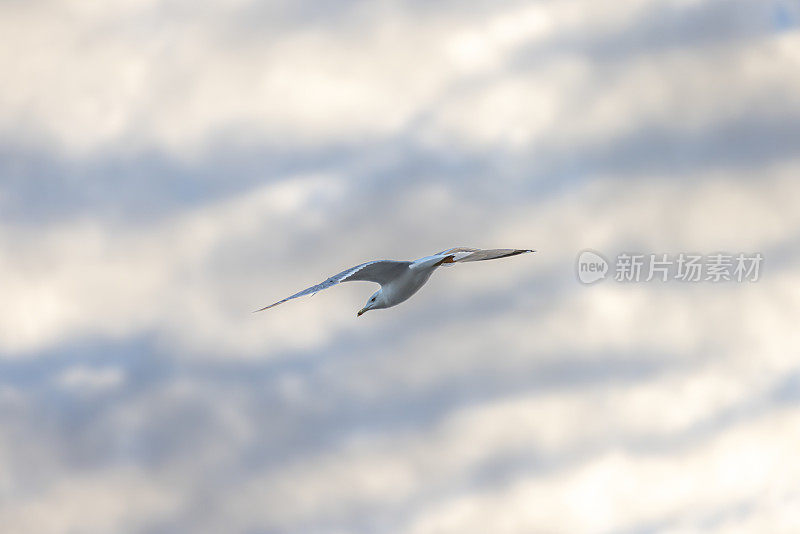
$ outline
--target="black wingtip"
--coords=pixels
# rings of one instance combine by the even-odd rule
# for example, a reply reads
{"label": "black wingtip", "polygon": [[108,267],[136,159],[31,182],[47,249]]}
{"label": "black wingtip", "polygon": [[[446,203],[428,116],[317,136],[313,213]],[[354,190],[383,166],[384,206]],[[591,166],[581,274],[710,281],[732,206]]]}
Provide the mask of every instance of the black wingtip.
{"label": "black wingtip", "polygon": [[514,251],[510,253],[503,257],[508,257],[525,253],[532,252],[536,252],[535,250],[529,249],[515,249]]}

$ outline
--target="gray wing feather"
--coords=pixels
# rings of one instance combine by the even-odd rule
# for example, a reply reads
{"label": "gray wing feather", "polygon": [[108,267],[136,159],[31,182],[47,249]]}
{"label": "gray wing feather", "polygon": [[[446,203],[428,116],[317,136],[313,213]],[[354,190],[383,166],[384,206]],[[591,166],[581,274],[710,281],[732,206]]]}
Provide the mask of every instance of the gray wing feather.
{"label": "gray wing feather", "polygon": [[528,249],[479,249],[464,247],[458,247],[446,250],[439,253],[436,255],[452,255],[451,261],[445,261],[445,263],[480,261],[497,259],[535,251]]}
{"label": "gray wing feather", "polygon": [[366,281],[375,282],[383,285],[400,275],[412,263],[407,261],[377,260],[364,263],[341,272],[332,276],[320,283],[305,289],[279,301],[258,310],[256,312],[265,310],[273,307],[295,298],[315,293],[333,286],[341,282],[352,281]]}

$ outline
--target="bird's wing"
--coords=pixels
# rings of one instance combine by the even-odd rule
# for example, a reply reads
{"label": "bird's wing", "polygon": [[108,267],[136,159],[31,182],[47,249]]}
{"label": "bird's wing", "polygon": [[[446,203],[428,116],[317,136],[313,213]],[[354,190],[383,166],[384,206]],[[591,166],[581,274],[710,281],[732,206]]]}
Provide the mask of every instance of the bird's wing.
{"label": "bird's wing", "polygon": [[262,311],[273,307],[295,298],[315,293],[333,286],[341,282],[352,281],[366,281],[375,282],[383,285],[399,276],[412,263],[405,261],[377,260],[364,263],[341,272],[316,285],[312,286],[281,300],[256,311]]}
{"label": "bird's wing", "polygon": [[529,252],[535,252],[534,250],[526,249],[479,249],[464,247],[458,247],[449,249],[436,254],[438,256],[446,256],[442,264],[489,260],[507,257]]}

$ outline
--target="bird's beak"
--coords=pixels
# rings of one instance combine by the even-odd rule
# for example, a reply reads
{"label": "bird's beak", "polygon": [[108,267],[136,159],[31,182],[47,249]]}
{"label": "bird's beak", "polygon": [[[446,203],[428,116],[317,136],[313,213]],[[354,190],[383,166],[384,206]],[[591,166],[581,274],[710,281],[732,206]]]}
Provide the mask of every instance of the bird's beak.
{"label": "bird's beak", "polygon": [[357,316],[360,316],[368,310],[365,308],[363,308],[357,312]]}

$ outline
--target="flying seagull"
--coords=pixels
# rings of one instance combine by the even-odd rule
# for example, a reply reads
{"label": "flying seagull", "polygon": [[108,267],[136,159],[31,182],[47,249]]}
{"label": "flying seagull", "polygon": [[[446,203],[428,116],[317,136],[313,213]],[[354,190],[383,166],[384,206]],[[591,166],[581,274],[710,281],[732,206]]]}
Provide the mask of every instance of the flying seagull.
{"label": "flying seagull", "polygon": [[379,283],[382,287],[372,295],[362,309],[358,311],[357,316],[361,316],[366,311],[391,307],[401,303],[408,299],[426,283],[435,269],[442,265],[502,258],[535,251],[526,249],[481,249],[457,247],[412,261],[376,260],[363,263],[330,277],[324,281],[256,311],[263,311],[295,298],[316,293],[342,282],[355,281],[366,281]]}

